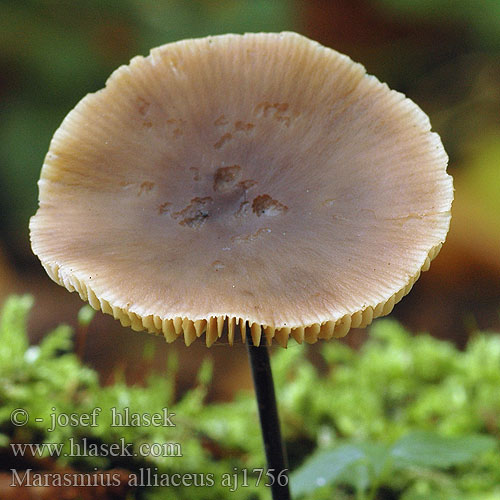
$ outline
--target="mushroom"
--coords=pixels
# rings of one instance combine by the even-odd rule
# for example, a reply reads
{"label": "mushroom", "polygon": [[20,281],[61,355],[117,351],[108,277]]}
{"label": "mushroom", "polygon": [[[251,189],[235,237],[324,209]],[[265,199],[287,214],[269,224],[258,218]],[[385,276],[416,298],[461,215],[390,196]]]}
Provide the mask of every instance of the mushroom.
{"label": "mushroom", "polygon": [[208,347],[227,331],[227,343],[232,344],[237,331],[254,346],[275,341],[285,348],[290,336],[300,343],[343,336],[352,327],[362,327],[393,309],[438,253],[449,229],[453,190],[451,177],[446,173],[447,157],[437,134],[431,132],[428,118],[409,98],[388,88],[347,57],[295,33],[216,36],[176,42],[153,49],[148,57],[136,57],[113,73],[102,90],[86,96],[65,119],[53,138],[39,179],[39,210],[30,222],[32,246],[51,278],[131,328],[164,335],[168,343],[183,335],[186,346],[204,334]]}

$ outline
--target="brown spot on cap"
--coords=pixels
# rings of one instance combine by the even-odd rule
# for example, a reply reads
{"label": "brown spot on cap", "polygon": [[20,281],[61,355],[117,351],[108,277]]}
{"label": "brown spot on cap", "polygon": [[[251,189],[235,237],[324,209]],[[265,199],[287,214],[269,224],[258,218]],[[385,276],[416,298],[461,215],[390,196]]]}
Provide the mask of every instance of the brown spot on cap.
{"label": "brown spot on cap", "polygon": [[217,169],[214,176],[214,180],[213,187],[214,191],[223,192],[233,189],[237,183],[241,175],[241,167],[237,165],[232,165],[234,166],[222,167]]}
{"label": "brown spot on cap", "polygon": [[272,199],[269,195],[265,194],[256,197],[253,201],[252,206],[253,212],[258,216],[275,216],[280,215],[287,211],[288,207],[282,204],[279,201]]}

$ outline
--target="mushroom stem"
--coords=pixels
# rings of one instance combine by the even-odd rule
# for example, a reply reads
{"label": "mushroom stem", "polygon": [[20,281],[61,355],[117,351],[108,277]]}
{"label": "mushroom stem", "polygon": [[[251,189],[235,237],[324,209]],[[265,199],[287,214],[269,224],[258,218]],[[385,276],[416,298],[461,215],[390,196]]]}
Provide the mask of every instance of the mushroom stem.
{"label": "mushroom stem", "polygon": [[268,467],[266,483],[271,484],[272,500],[290,500],[290,493],[288,483],[288,468],[284,445],[282,441],[272,373],[268,351],[266,345],[254,346],[249,326],[246,326],[246,340],[249,358],[257,401],[263,440]]}

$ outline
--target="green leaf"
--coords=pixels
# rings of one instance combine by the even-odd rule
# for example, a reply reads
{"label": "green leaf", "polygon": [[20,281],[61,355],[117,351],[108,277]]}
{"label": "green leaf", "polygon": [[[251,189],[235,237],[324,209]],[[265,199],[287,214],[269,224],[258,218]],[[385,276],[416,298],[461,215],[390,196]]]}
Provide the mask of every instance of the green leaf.
{"label": "green leaf", "polygon": [[10,441],[10,439],[8,435],[1,433],[0,434],[0,448],[6,448],[8,445]]}
{"label": "green leaf", "polygon": [[96,310],[91,307],[90,305],[86,304],[79,310],[77,318],[78,319],[78,323],[82,326],[88,326],[91,322],[95,315],[96,311]]}
{"label": "green leaf", "polygon": [[24,361],[24,354],[29,344],[26,330],[27,318],[29,312],[33,304],[33,298],[28,295],[23,296],[11,296],[6,300],[0,315],[0,364],[4,367],[13,366]]}
{"label": "green leaf", "polygon": [[403,437],[394,444],[391,453],[394,459],[394,465],[399,467],[412,466],[439,467],[444,468],[469,462],[475,458],[480,454],[493,449],[496,445],[495,439],[489,436],[475,435],[456,437],[445,437],[431,432],[417,431],[409,434]]}
{"label": "green leaf", "polygon": [[39,355],[41,358],[48,359],[55,357],[56,354],[61,351],[70,351],[73,345],[71,337],[73,333],[72,329],[67,325],[60,325],[45,336],[40,343],[39,348]]}
{"label": "green leaf", "polygon": [[381,443],[377,443],[365,442],[358,445],[359,449],[363,451],[364,457],[359,461],[352,464],[347,468],[339,479],[339,483],[351,485],[357,492],[365,492],[375,484],[380,484],[391,466],[393,459],[390,453],[390,447]]}
{"label": "green leaf", "polygon": [[212,379],[213,371],[213,363],[211,359],[205,358],[202,363],[197,375],[198,383],[203,386],[209,385]]}
{"label": "green leaf", "polygon": [[353,445],[344,445],[332,450],[322,450],[314,454],[298,469],[290,476],[291,488],[294,496],[299,496],[306,493],[310,493],[316,489],[336,481],[349,466],[364,457],[364,453],[361,448]]}

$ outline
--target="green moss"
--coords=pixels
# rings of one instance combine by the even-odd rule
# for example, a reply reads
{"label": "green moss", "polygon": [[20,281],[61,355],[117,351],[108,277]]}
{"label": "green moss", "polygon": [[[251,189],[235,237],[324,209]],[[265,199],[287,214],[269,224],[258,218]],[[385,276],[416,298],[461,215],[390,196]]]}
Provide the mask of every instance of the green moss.
{"label": "green moss", "polygon": [[[412,336],[393,320],[378,320],[372,326],[369,339],[358,353],[338,342],[324,343],[320,351],[328,370],[319,370],[308,360],[306,345],[275,351],[272,360],[283,427],[291,462],[294,491],[306,498],[372,499],[385,490],[407,500],[424,498],[486,500],[500,497],[500,449],[491,437],[500,434],[500,334],[477,333],[463,352],[446,342],[424,335]],[[193,388],[178,399],[174,390],[178,361],[169,356],[164,373],[151,375],[144,386],[128,386],[118,378],[113,386],[101,387],[96,372],[83,365],[74,354],[71,329],[63,325],[48,333],[38,346],[29,346],[25,324],[33,301],[28,296],[8,298],[0,318],[0,448],[16,443],[64,443],[63,453],[70,451],[70,443],[84,439],[104,448],[120,442],[130,443],[136,457],[95,456],[60,457],[57,462],[85,471],[122,467],[134,473],[149,468],[159,474],[213,474],[214,485],[203,488],[187,487],[169,488],[169,499],[221,499],[235,497],[223,480],[225,474],[249,472],[249,487],[238,486],[238,498],[270,498],[266,487],[255,485],[258,473],[251,472],[265,463],[253,394],[239,393],[231,403],[205,403],[205,399],[213,370],[209,362],[202,363]],[[138,426],[112,427],[111,408],[140,415],[155,414],[165,407],[175,426]],[[52,413],[90,415],[95,407],[101,408],[96,426],[61,425],[48,432]],[[174,455],[176,442],[183,456],[141,456],[141,446],[170,443]],[[136,499],[165,498],[165,487],[138,488]],[[16,426],[11,423],[12,412],[20,407],[31,417],[26,425]]]}

